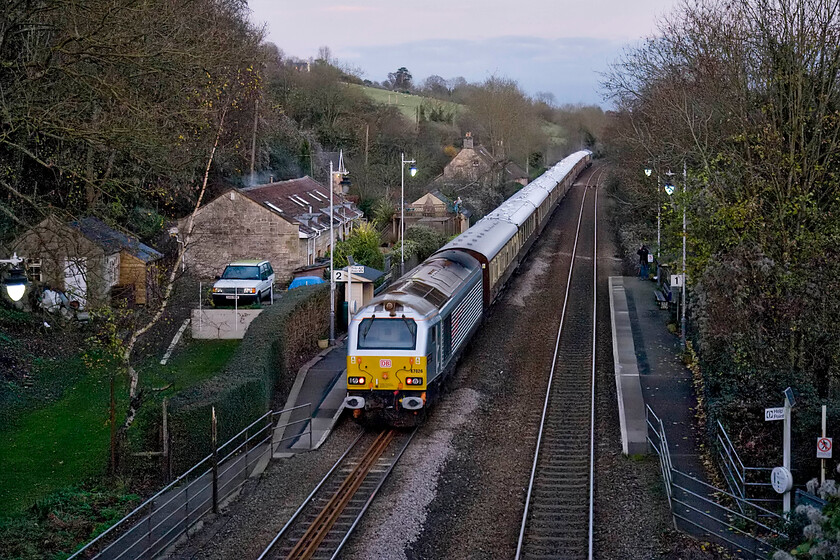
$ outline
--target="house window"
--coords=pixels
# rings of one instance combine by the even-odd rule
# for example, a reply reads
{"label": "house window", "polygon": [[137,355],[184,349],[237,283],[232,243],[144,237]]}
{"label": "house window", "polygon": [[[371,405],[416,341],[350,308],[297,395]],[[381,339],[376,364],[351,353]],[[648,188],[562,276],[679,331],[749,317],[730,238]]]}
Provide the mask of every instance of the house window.
{"label": "house window", "polygon": [[32,282],[39,282],[39,283],[43,281],[42,272],[42,263],[41,259],[26,259],[26,270],[27,278]]}

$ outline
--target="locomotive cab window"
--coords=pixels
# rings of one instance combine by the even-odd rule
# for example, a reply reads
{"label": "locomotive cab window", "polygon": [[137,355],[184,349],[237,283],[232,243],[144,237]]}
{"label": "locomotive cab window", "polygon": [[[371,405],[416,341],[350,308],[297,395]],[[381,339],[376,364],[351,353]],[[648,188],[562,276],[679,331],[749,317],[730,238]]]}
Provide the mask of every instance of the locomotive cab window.
{"label": "locomotive cab window", "polygon": [[416,346],[417,325],[413,319],[401,318],[364,318],[359,325],[358,349],[414,350]]}

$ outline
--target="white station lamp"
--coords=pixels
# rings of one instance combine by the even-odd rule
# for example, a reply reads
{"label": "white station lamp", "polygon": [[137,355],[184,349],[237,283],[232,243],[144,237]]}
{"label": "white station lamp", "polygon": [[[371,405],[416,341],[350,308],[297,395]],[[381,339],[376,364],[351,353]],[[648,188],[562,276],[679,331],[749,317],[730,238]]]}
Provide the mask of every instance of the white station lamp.
{"label": "white station lamp", "polygon": [[404,187],[405,183],[404,176],[405,164],[410,163],[409,173],[412,178],[417,174],[416,160],[405,160],[405,153],[401,153],[401,206],[400,229],[401,259],[401,266],[400,275],[404,274],[404,235],[405,231],[404,222],[404,210],[405,206],[404,195]]}
{"label": "white station lamp", "polygon": [[24,271],[20,266],[24,259],[20,257],[15,253],[11,259],[0,259],[0,263],[5,264],[11,264],[12,266],[8,276],[3,282],[7,293],[12,301],[16,302],[21,300],[25,292],[28,282]]}

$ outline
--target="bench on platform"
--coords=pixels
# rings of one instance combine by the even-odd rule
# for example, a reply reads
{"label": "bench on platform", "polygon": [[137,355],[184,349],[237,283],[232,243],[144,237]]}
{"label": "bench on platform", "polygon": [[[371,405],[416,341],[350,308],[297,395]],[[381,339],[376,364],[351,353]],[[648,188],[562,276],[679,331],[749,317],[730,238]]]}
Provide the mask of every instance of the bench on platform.
{"label": "bench on platform", "polygon": [[669,301],[668,297],[664,294],[662,290],[658,289],[654,289],[654,296],[660,309],[667,310],[668,308]]}
{"label": "bench on platform", "polygon": [[670,309],[674,302],[669,280],[670,276],[670,270],[656,262],[657,270],[656,278],[657,284],[654,290],[654,297],[659,308],[659,309],[666,310]]}

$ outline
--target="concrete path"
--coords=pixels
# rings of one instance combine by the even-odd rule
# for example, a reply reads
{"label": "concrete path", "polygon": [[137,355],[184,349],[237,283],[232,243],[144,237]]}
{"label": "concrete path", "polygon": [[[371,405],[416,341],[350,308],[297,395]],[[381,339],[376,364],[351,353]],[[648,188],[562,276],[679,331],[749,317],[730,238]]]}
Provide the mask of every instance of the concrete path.
{"label": "concrete path", "polygon": [[344,382],[344,373],[346,369],[346,350],[345,339],[340,339],[335,346],[325,350],[302,367],[293,386],[285,407],[287,409],[309,404],[309,407],[303,407],[286,414],[281,415],[275,433],[275,446],[274,458],[280,458],[318,448],[324,442],[343,411],[343,402],[346,395],[346,386]]}
{"label": "concrete path", "polygon": [[658,308],[653,295],[656,283],[632,277],[624,277],[624,285],[643,396],[645,401],[664,422],[669,442],[674,467],[687,474],[705,480],[701,462],[694,417],[697,400],[694,393],[692,375],[682,362],[679,336],[668,331],[669,312]]}

